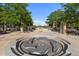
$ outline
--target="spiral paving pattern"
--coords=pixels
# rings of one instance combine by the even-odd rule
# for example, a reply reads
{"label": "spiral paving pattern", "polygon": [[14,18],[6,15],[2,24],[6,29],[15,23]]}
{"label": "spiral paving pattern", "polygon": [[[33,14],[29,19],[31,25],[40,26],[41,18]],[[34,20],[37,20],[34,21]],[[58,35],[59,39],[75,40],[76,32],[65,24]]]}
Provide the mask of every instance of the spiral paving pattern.
{"label": "spiral paving pattern", "polygon": [[11,47],[11,51],[16,55],[18,56],[22,56],[26,54],[30,55],[41,56],[60,56],[64,55],[67,56],[71,55],[71,53],[67,53],[67,51],[69,43],[65,41],[61,40],[56,41],[58,40],[49,39],[46,37],[34,37],[28,40],[19,40],[16,42],[16,46],[15,47]]}

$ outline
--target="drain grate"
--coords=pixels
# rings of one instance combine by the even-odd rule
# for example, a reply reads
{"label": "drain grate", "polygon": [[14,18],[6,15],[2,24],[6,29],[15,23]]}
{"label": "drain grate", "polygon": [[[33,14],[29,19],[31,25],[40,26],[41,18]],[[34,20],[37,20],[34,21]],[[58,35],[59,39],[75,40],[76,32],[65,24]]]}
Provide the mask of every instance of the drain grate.
{"label": "drain grate", "polygon": [[71,53],[67,53],[68,48],[69,44],[65,41],[61,40],[58,40],[58,41],[54,39],[55,40],[51,39],[50,39],[46,37],[32,37],[32,38],[27,41],[28,40],[18,40],[16,43],[15,47],[11,47],[11,49],[12,53],[13,53],[18,56],[29,55],[42,56],[64,56],[62,55],[67,56],[71,55]]}

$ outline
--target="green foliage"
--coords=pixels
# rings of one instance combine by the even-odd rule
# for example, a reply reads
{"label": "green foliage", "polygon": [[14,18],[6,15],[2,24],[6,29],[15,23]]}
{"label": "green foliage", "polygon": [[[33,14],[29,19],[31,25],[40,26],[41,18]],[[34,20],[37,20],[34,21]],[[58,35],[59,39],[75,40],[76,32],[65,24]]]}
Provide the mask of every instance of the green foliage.
{"label": "green foliage", "polygon": [[78,22],[79,24],[79,10],[78,12],[79,8],[79,4],[74,3],[70,3],[68,4],[62,4],[62,5],[64,9],[65,15],[67,19],[65,20],[69,23],[67,24],[71,24],[72,27],[79,27]]}
{"label": "green foliage", "polygon": [[51,27],[54,21],[60,26],[60,24],[62,21],[67,23],[67,26],[72,25],[70,26],[74,28],[75,27],[79,27],[79,4],[77,3],[63,3],[65,4],[61,4],[62,8],[62,10],[56,10],[56,11],[51,13],[48,17],[46,22],[49,26],[51,23]]}
{"label": "green foliage", "polygon": [[47,20],[47,25],[48,23],[51,27],[52,26],[54,22],[55,23],[58,25],[60,24],[61,20],[63,20],[64,16],[64,12],[60,10],[56,10],[56,11],[51,13],[48,17]]}
{"label": "green foliage", "polygon": [[22,3],[4,3],[0,4],[0,24],[11,24],[20,26],[23,25],[21,26],[26,25],[28,26],[29,24],[30,26],[34,24],[33,23],[31,16],[31,12],[30,12],[27,10],[28,4]]}

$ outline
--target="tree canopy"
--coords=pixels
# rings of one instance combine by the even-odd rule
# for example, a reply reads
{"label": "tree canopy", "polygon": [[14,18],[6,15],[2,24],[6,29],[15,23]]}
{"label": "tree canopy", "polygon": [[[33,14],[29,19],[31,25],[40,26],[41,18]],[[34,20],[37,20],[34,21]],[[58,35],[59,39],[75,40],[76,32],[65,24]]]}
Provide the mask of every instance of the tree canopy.
{"label": "tree canopy", "polygon": [[29,4],[25,3],[27,4],[23,3],[3,3],[1,4],[0,5],[0,24],[4,25],[9,24],[20,26],[29,26],[33,25],[32,17],[31,16],[31,12],[28,11],[27,8]]}
{"label": "tree canopy", "polygon": [[[54,21],[57,25],[56,27],[58,26],[58,27],[61,27],[61,24],[63,22],[63,24],[62,25],[64,26],[64,23],[66,25],[66,27],[72,27],[73,28],[79,27],[79,4],[78,3],[64,3],[60,5],[62,6],[62,9],[59,10],[56,10],[57,11],[51,12],[51,14],[49,14],[49,16],[47,17],[47,21],[46,22],[49,26],[53,26]],[[66,23],[66,24],[65,23]]]}

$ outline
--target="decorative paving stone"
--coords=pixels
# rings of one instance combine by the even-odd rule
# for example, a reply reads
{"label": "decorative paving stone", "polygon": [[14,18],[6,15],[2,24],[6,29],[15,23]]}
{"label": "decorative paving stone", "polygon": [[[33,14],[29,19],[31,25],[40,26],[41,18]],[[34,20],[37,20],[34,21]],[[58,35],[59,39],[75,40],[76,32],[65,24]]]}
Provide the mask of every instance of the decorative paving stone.
{"label": "decorative paving stone", "polygon": [[70,44],[67,42],[62,40],[50,39],[47,37],[33,37],[27,41],[26,39],[22,40],[20,40],[16,41],[15,47],[11,46],[10,48],[11,48],[12,53],[18,56],[28,55],[41,56],[60,56],[65,55],[66,56],[71,55],[71,53],[67,53],[68,47]]}

